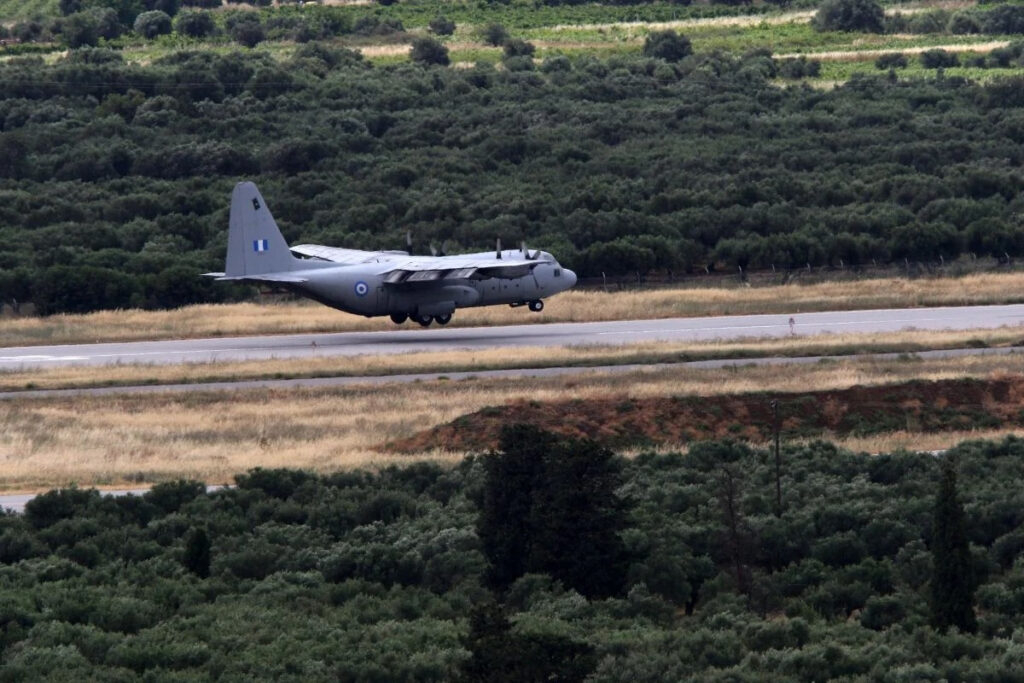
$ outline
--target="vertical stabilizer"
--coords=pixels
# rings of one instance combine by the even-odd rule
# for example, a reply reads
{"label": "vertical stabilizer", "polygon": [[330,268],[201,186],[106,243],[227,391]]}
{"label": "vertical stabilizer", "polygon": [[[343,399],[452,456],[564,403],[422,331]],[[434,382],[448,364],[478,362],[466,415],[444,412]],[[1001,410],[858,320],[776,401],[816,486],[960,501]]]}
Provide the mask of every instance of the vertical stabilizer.
{"label": "vertical stabilizer", "polygon": [[255,184],[251,182],[241,182],[234,187],[230,211],[228,245],[225,269],[225,277],[239,277],[298,270],[299,262],[292,254],[275,221]]}

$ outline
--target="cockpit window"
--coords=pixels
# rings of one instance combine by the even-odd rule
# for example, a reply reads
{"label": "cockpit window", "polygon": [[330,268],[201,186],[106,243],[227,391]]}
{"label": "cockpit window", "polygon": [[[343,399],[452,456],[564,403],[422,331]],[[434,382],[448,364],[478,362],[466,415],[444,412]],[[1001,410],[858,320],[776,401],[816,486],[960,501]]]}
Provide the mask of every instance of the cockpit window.
{"label": "cockpit window", "polygon": [[554,268],[554,277],[561,277],[561,269],[556,268],[555,270]]}

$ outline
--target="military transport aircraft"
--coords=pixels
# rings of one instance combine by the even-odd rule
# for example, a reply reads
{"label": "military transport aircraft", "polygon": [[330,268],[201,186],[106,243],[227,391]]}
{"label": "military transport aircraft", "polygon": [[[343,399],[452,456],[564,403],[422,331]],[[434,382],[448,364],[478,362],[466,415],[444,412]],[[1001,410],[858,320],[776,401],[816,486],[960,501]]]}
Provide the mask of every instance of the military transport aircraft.
{"label": "military transport aircraft", "polygon": [[445,256],[414,256],[402,251],[367,251],[306,244],[289,248],[255,184],[243,181],[234,187],[230,212],[228,244],[225,273],[207,273],[218,280],[236,280],[271,283],[345,312],[367,316],[389,315],[397,325],[410,319],[425,327],[432,323],[447,324],[456,308],[502,304],[527,307],[536,313],[544,309],[543,299],[571,288],[578,281],[573,271],[563,268],[550,253],[522,248],[502,251],[499,244],[495,252]]}

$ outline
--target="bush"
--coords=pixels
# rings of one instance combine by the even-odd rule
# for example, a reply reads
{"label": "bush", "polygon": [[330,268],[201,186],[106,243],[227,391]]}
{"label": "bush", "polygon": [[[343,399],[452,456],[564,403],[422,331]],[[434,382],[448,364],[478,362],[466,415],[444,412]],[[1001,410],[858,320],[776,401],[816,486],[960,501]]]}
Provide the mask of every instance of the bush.
{"label": "bush", "polygon": [[959,61],[956,54],[940,49],[931,49],[920,54],[920,61],[923,67],[933,69],[954,67],[959,65]]}
{"label": "bush", "polygon": [[503,53],[504,51],[504,58],[519,57],[533,57],[536,48],[533,44],[521,39],[509,39],[504,44]]}
{"label": "bush", "polygon": [[195,38],[202,38],[213,34],[216,28],[213,18],[209,12],[195,11],[186,11],[179,14],[175,21],[175,29],[180,34]]}
{"label": "bush", "polygon": [[503,25],[495,23],[489,25],[484,29],[482,37],[484,42],[493,46],[502,46],[509,38],[508,32]]}
{"label": "bush", "polygon": [[875,62],[875,68],[882,70],[901,68],[906,68],[908,65],[907,57],[901,53],[888,53],[879,56]]}
{"label": "bush", "polygon": [[246,47],[250,48],[254,47],[265,39],[265,33],[263,27],[257,18],[254,17],[247,20],[240,21],[231,28],[231,36],[234,41]]}
{"label": "bush", "polygon": [[820,74],[821,64],[820,60],[808,60],[804,55],[797,58],[781,60],[778,71],[780,76],[790,79],[811,78],[816,78]]}
{"label": "bush", "polygon": [[427,66],[432,65],[436,65],[447,66],[450,62],[447,48],[436,40],[426,37],[422,37],[414,39],[410,55],[410,59],[415,63]]}
{"label": "bush", "polygon": [[448,19],[442,15],[438,15],[429,22],[428,26],[430,31],[437,35],[447,36],[453,34],[456,29],[456,25],[454,21]]}
{"label": "bush", "polygon": [[873,0],[825,0],[814,17],[812,24],[818,31],[837,31],[882,33],[884,29],[884,12],[881,6]]}
{"label": "bush", "polygon": [[662,59],[669,62],[677,62],[693,53],[691,42],[687,38],[671,30],[653,32],[648,35],[643,46],[643,55],[647,57]]}
{"label": "bush", "polygon": [[961,11],[953,14],[948,23],[947,30],[951,33],[957,35],[976,34],[981,32],[981,23],[973,13],[965,11]]}
{"label": "bush", "polygon": [[145,38],[150,39],[160,35],[170,34],[172,30],[172,26],[171,17],[165,12],[157,10],[140,13],[134,22],[133,28],[136,33]]}

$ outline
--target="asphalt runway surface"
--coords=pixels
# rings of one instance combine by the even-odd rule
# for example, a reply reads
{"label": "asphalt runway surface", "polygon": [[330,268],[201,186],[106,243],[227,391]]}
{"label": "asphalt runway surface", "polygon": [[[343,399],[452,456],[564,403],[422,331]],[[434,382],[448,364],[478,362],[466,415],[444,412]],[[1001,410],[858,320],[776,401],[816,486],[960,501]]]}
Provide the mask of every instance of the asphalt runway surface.
{"label": "asphalt runway surface", "polygon": [[88,365],[201,363],[253,360],[294,359],[331,356],[578,345],[617,345],[644,342],[679,342],[814,335],[828,333],[897,332],[903,330],[967,330],[1024,324],[1024,304],[1014,305],[902,309],[643,320],[582,323],[563,323],[467,328],[422,328],[406,326],[389,331],[332,333],[141,342],[0,348],[0,370]]}

